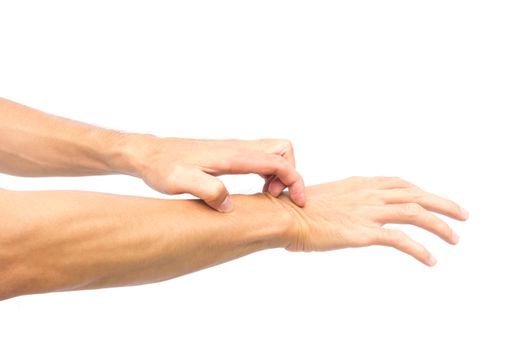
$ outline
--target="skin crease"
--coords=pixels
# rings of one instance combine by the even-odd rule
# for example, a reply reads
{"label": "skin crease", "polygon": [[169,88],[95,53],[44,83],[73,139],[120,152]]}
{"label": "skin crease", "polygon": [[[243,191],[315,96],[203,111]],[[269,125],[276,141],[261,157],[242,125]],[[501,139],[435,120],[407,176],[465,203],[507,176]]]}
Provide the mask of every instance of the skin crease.
{"label": "skin crease", "polygon": [[276,198],[268,194],[234,195],[237,205],[234,211],[224,214],[209,209],[199,200],[166,200],[86,192],[66,191],[19,192],[0,190],[0,219],[2,223],[0,241],[0,300],[26,294],[110,287],[158,282],[222,263],[260,250],[280,247],[292,251],[321,251],[375,245],[390,246],[408,254],[430,267],[435,264],[435,260],[425,248],[400,231],[388,229],[381,226],[390,223],[403,223],[415,225],[432,232],[449,243],[456,244],[458,238],[444,221],[431,212],[440,213],[459,220],[466,220],[468,215],[457,203],[426,192],[399,178],[354,177],[340,181],[307,187],[309,202],[303,209],[294,205],[286,193]]}
{"label": "skin crease", "polygon": [[152,135],[121,133],[96,127],[51,115],[0,97],[0,172],[20,176],[72,176],[114,174],[125,174],[139,177],[154,189],[166,194],[190,193],[204,200],[210,207],[226,213],[234,208],[226,187],[216,176],[226,174],[239,174],[256,173],[266,179],[264,190],[277,197],[288,186],[294,204],[304,206],[306,199],[303,179],[296,169],[292,144],[287,140],[277,139],[247,140],[197,140],[177,138],[160,138]]}
{"label": "skin crease", "polygon": [[[401,231],[385,228],[385,224],[411,224],[432,232],[450,244],[456,244],[459,238],[436,213],[460,220],[466,220],[469,214],[454,202],[427,192],[400,178],[380,177],[355,177],[305,188],[301,177],[296,171],[292,145],[287,140],[223,141],[160,138],[149,135],[118,133],[46,114],[0,98],[0,172],[23,176],[72,176],[121,173],[140,177],[153,188],[167,194],[192,193],[203,200],[167,200],[76,191],[44,191],[32,192],[0,190],[0,300],[28,294],[121,286],[158,282],[222,263],[263,249],[284,248],[290,251],[320,251],[377,245],[393,247],[432,267],[437,261],[426,249]],[[232,195],[235,208],[227,203],[230,196],[216,176],[230,173],[258,173],[265,179],[264,193],[253,195]]]}

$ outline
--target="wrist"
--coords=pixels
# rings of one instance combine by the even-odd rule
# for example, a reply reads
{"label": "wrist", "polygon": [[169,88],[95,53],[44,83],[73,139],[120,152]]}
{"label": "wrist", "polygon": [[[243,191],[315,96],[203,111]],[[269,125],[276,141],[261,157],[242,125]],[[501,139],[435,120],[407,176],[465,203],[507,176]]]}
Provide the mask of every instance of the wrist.
{"label": "wrist", "polygon": [[273,248],[284,248],[288,246],[293,226],[294,226],[293,217],[279,204],[279,200],[266,193],[260,193],[249,195],[233,195],[234,209],[231,213],[223,214],[217,214],[224,218],[231,217],[233,221],[237,223],[237,227],[243,232],[241,241],[248,243],[258,245],[257,250]]}
{"label": "wrist", "polygon": [[268,238],[274,247],[286,248],[293,242],[298,231],[299,222],[298,222],[297,217],[290,205],[295,206],[286,194],[281,195],[280,197],[276,198],[266,191],[265,193],[256,194],[264,204],[264,207],[260,208],[259,212],[263,211],[268,214],[266,224],[270,229],[272,233]]}
{"label": "wrist", "polygon": [[308,251],[310,250],[305,250],[303,242],[307,239],[311,230],[311,224],[305,208],[299,207],[292,201],[287,190],[278,197],[276,198],[266,192],[267,197],[273,201],[280,207],[280,212],[287,216],[287,221],[286,229],[283,233],[284,239],[286,243],[285,248],[290,251]]}
{"label": "wrist", "polygon": [[107,163],[113,173],[123,174],[138,177],[140,177],[146,167],[148,159],[151,154],[154,145],[158,139],[155,135],[111,132],[109,139],[106,155]]}

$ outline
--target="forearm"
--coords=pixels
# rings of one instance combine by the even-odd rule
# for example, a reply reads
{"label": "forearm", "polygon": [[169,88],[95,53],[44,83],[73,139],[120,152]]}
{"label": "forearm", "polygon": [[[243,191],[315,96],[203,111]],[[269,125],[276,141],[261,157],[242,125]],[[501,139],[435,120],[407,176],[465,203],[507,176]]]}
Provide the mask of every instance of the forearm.
{"label": "forearm", "polygon": [[236,210],[229,214],[217,213],[198,200],[165,200],[94,193],[65,191],[23,192],[0,191],[0,200],[2,229],[0,239],[0,299],[26,294],[140,284],[161,281],[224,262],[262,249],[286,246],[286,233],[290,223],[285,211],[279,208],[278,200],[267,195],[236,196]]}
{"label": "forearm", "polygon": [[121,133],[100,128],[55,116],[0,98],[0,172],[21,176],[74,176],[119,173],[129,173],[134,175],[133,161],[129,149],[130,139],[140,136]]}

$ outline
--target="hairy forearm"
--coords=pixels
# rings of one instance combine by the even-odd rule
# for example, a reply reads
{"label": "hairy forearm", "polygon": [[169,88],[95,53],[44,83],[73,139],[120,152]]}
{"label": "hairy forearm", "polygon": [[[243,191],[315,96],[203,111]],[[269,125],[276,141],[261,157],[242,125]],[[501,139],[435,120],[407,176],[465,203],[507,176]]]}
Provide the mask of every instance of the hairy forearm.
{"label": "hairy forearm", "polygon": [[134,176],[134,166],[130,151],[130,140],[141,137],[140,135],[126,134],[100,128],[48,114],[8,100],[0,98],[0,172],[21,176],[67,176],[96,175],[118,173],[128,173]]}
{"label": "hairy forearm", "polygon": [[85,192],[59,191],[31,192],[16,192],[0,190],[1,223],[0,240],[0,299],[26,294],[141,284],[165,280],[224,262],[263,249],[286,246],[286,236],[290,223],[289,217],[279,206],[278,200],[267,195],[236,196],[236,209],[230,214],[217,213],[198,200],[166,200]]}

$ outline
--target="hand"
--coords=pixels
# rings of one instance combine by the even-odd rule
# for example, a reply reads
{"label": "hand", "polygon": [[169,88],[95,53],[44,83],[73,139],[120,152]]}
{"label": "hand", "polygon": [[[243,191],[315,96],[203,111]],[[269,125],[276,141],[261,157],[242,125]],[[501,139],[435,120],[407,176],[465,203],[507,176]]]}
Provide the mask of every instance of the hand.
{"label": "hand", "polygon": [[290,204],[285,195],[280,202],[293,214],[295,224],[291,230],[286,249],[293,251],[321,251],[352,247],[361,247],[373,245],[381,245],[390,246],[408,254],[427,265],[432,266],[436,263],[435,258],[421,245],[400,230],[384,228],[384,224],[410,224],[418,226],[435,234],[450,244],[456,244],[459,239],[450,226],[431,212],[436,212],[464,222],[468,217],[468,213],[457,204],[449,200],[424,191],[408,182],[399,178],[383,177],[354,177],[339,181],[306,188],[309,202],[303,209]]}
{"label": "hand", "polygon": [[296,169],[292,145],[289,141],[269,139],[251,141],[237,140],[201,140],[170,138],[159,138],[147,135],[141,135],[134,154],[139,154],[141,159],[138,163],[138,174],[149,186],[158,191],[167,194],[190,193],[200,198],[213,208],[223,212],[231,211],[233,207],[229,194],[223,183],[214,176],[226,174],[240,174],[255,173],[261,175],[265,179],[264,192],[269,191],[274,197],[279,196],[287,186],[292,200],[297,206],[304,206],[306,198],[303,179]]}

